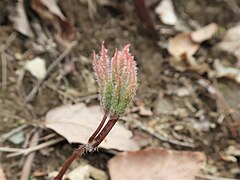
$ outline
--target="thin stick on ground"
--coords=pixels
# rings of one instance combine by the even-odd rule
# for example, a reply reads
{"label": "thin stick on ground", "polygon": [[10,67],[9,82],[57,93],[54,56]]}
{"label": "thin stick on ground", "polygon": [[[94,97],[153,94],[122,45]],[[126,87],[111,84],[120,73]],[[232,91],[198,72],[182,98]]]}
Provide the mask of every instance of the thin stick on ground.
{"label": "thin stick on ground", "polygon": [[[194,148],[196,147],[196,145],[192,143],[180,141],[178,140],[168,138],[161,135],[148,128],[147,128],[143,125],[140,123],[136,123],[134,124],[135,128],[136,128],[140,129],[156,138],[161,141],[167,142],[171,144],[177,145],[185,147]],[[126,119],[124,118],[120,118],[121,120],[126,121]]]}
{"label": "thin stick on ground", "polygon": [[56,138],[58,139],[54,139],[35,146],[24,149],[20,148],[14,148],[4,147],[0,147],[0,152],[12,152],[12,154],[8,154],[7,156],[8,158],[11,157],[17,156],[22,154],[26,155],[34,151],[40,150],[41,149],[52,145],[60,142],[64,140],[64,138]]}
{"label": "thin stick on ground", "polygon": [[6,89],[7,81],[7,62],[5,54],[5,52],[1,52],[2,67],[2,88],[3,90]]}
{"label": "thin stick on ground", "polygon": [[[226,121],[228,128],[231,133],[231,134],[233,137],[237,137],[239,135],[237,131],[237,127],[234,126],[232,121],[237,122],[238,122],[239,118],[240,118],[238,113],[236,112],[232,112],[232,110],[230,106],[220,91],[208,80],[203,78],[197,74],[196,73],[192,75],[199,80],[198,83],[205,88],[206,88],[209,93],[216,99],[219,109],[221,109],[224,113],[226,116]],[[238,123],[237,125],[239,126],[240,124]]]}
{"label": "thin stick on ground", "polygon": [[77,43],[78,42],[74,41],[69,44],[69,45],[61,55],[51,64],[50,65],[47,70],[45,77],[37,81],[37,82],[28,95],[25,99],[26,102],[32,101],[39,89],[43,83],[44,81],[52,70],[68,55],[71,51],[73,47],[77,45]]}
{"label": "thin stick on ground", "polygon": [[196,176],[198,179],[207,180],[240,180],[238,179],[228,178],[216,176],[209,175],[199,174]]}
{"label": "thin stick on ground", "polygon": [[27,127],[29,125],[25,124],[23,125],[22,125],[16,128],[5,134],[0,137],[0,142],[7,140],[9,138],[15,134],[21,131]]}
{"label": "thin stick on ground", "polygon": [[[20,180],[28,180],[29,178],[29,177],[31,170],[32,164],[35,157],[35,152],[30,153],[27,157],[26,160],[22,169],[22,172]],[[38,144],[39,138],[39,131],[36,131],[33,136],[30,142],[30,147],[36,146]]]}
{"label": "thin stick on ground", "polygon": [[6,50],[11,44],[16,37],[16,33],[15,32],[13,33],[9,36],[7,40],[4,44],[4,45],[1,46],[0,49],[2,64],[2,88],[5,89],[7,84],[7,61],[5,53]]}

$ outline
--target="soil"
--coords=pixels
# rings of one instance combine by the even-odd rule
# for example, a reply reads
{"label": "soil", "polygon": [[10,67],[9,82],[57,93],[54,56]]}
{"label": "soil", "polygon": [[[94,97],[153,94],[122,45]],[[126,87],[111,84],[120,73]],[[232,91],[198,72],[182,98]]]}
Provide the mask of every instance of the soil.
{"label": "soil", "polygon": [[[240,114],[240,85],[228,79],[210,79],[207,74],[200,75],[193,71],[179,72],[172,67],[169,62],[170,56],[164,44],[178,32],[172,27],[167,27],[173,30],[173,34],[169,35],[163,34],[156,30],[159,35],[159,40],[149,34],[147,27],[143,25],[136,12],[132,1],[121,1],[106,6],[97,5],[97,14],[91,19],[87,3],[83,1],[74,0],[68,1],[60,0],[58,4],[65,16],[72,21],[77,32],[78,44],[59,66],[51,73],[31,102],[25,103],[24,99],[37,82],[35,78],[27,71],[22,80],[20,75],[25,62],[35,57],[41,57],[47,60],[47,66],[57,58],[61,50],[56,48],[39,52],[32,48],[36,38],[31,39],[15,31],[10,18],[14,15],[15,1],[0,1],[0,8],[5,10],[1,12],[0,21],[0,49],[5,46],[9,37],[14,36],[13,40],[5,52],[1,52],[1,59],[7,58],[7,81],[5,85],[1,84],[0,99],[0,134],[2,135],[24,124],[29,124],[23,131],[26,144],[27,137],[32,135],[37,128],[42,138],[54,133],[58,137],[53,131],[42,127],[42,123],[47,112],[51,109],[62,104],[73,103],[84,97],[85,104],[98,104],[97,98],[89,98],[97,93],[97,87],[94,81],[92,66],[93,50],[99,51],[101,42],[104,41],[112,56],[115,47],[119,48],[130,42],[132,52],[138,64],[138,71],[139,85],[137,94],[126,115],[130,120],[130,125],[126,124],[134,132],[143,130],[131,128],[131,123],[137,121],[169,138],[196,144],[195,148],[176,145],[161,141],[144,132],[144,134],[153,140],[145,146],[158,146],[170,149],[196,151],[203,151],[207,157],[207,164],[201,173],[216,176],[240,179],[240,155],[236,156],[234,160],[227,159],[226,152],[230,146],[239,146],[240,126],[229,126],[229,116],[219,109],[218,100],[210,95],[203,87],[198,84],[199,77],[212,83],[223,95],[226,101],[236,112]],[[239,7],[233,7],[232,3],[222,0],[203,1],[199,0],[181,0],[173,2],[178,17],[185,22],[190,29],[195,29],[196,25],[201,27],[213,22],[219,25],[220,32],[210,40],[203,43],[196,55],[198,59],[203,59],[215,58],[228,59],[233,66],[237,60],[234,56],[227,53],[216,51],[215,46],[220,40],[225,31],[240,22],[240,0],[231,0]],[[32,164],[31,179],[47,179],[48,173],[59,169],[64,161],[78,145],[63,141],[57,144],[37,152]],[[19,179],[24,161],[24,155],[8,158],[6,153],[0,153],[1,164],[8,179]],[[107,161],[118,152],[99,149],[98,152],[84,155],[83,161],[107,172]],[[146,117],[130,110],[142,104],[153,112],[152,116]],[[153,1],[149,9],[155,24],[165,27],[154,13],[154,8],[158,1]],[[188,96],[177,96],[175,90],[187,87],[195,92]],[[20,148],[24,147],[24,143],[17,145],[7,141],[2,142],[1,146]],[[49,26],[45,26],[44,31],[48,32],[53,41],[53,31]],[[58,75],[67,68],[71,69],[58,81]],[[71,92],[67,90],[73,90],[70,99],[58,92]],[[70,168],[74,169],[82,160],[80,157]],[[174,113],[163,113],[163,106],[167,110]],[[2,61],[0,64],[1,72],[4,68]],[[192,112],[189,108],[195,109],[198,113]],[[238,123],[231,120],[232,125]],[[40,142],[48,141],[43,138]],[[32,21],[39,21],[36,17]],[[0,78],[3,79],[2,72]],[[232,133],[231,129],[237,133]],[[34,17],[31,13],[29,16]],[[223,116],[224,120],[220,121]]]}

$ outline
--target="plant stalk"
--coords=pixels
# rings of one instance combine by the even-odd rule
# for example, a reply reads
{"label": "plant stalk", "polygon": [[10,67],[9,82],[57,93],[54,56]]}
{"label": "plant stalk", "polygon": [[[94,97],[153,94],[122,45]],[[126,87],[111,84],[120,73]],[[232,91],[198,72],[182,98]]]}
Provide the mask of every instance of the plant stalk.
{"label": "plant stalk", "polygon": [[66,160],[58,174],[54,179],[55,180],[62,180],[63,176],[64,175],[71,164],[78,156],[78,155],[82,155],[84,153],[88,151],[92,151],[96,148],[97,148],[99,144],[103,141],[108,134],[116,123],[118,121],[119,117],[115,117],[111,116],[109,120],[103,128],[103,126],[108,116],[108,115],[106,112],[101,122],[96,130],[93,134],[89,139],[88,144],[84,145],[82,145],[72,153],[72,155]]}
{"label": "plant stalk", "polygon": [[73,160],[77,158],[78,155],[82,155],[86,150],[86,145],[82,145],[77,149],[72,153],[72,154],[65,162],[63,166],[56,177],[55,176],[54,180],[62,180],[63,176],[73,161]]}
{"label": "plant stalk", "polygon": [[106,120],[108,116],[108,113],[105,113],[101,121],[101,122],[98,127],[89,139],[88,142],[88,143],[92,143],[94,139],[102,128],[103,127]]}
{"label": "plant stalk", "polygon": [[98,147],[98,146],[105,138],[111,130],[119,118],[120,117],[110,117],[109,121],[107,123],[103,128],[101,132],[96,136],[92,144],[93,149],[94,148]]}

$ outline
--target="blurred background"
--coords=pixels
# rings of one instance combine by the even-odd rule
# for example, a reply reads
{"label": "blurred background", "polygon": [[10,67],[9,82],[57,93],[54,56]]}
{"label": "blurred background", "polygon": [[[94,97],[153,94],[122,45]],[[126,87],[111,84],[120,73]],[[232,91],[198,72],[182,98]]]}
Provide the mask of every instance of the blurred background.
{"label": "blurred background", "polygon": [[[108,51],[109,59],[113,56],[115,48],[121,49],[130,42],[130,48],[138,67],[138,92],[125,114],[97,151],[83,155],[74,162],[66,177],[70,179],[164,179],[168,180],[187,179],[240,179],[240,34],[240,0],[234,0],[86,0],[0,0],[0,7],[0,150],[0,179],[52,179],[66,159],[79,144],[86,143],[88,138],[98,125],[102,115],[98,102],[97,89],[92,67],[93,51],[100,52],[103,40]],[[152,159],[147,162],[146,157]],[[159,170],[157,174],[154,169]]]}

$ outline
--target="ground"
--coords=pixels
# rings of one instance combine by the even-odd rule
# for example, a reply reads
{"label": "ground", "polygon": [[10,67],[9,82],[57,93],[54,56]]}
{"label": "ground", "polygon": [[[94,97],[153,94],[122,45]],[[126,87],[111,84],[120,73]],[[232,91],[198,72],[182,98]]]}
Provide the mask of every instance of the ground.
{"label": "ground", "polygon": [[[24,142],[18,145],[8,141],[1,142],[1,146],[19,148],[28,147],[31,135],[37,130],[40,136],[39,143],[60,136],[42,126],[46,113],[51,109],[62,104],[81,102],[88,104],[98,104],[97,95],[97,87],[94,80],[92,66],[93,50],[100,51],[101,42],[105,41],[106,46],[109,50],[108,54],[113,54],[115,47],[120,48],[127,43],[131,43],[131,50],[138,64],[138,71],[139,85],[136,97],[128,109],[125,118],[130,122],[120,121],[135,134],[139,133],[147,139],[143,146],[158,146],[169,149],[181,150],[200,151],[205,153],[207,157],[207,164],[201,173],[216,176],[240,179],[240,156],[228,155],[229,148],[233,147],[239,150],[240,128],[239,124],[240,102],[240,85],[234,81],[226,78],[211,78],[207,72],[202,74],[189,70],[182,72],[174,68],[170,62],[171,57],[166,47],[168,40],[180,32],[172,26],[166,26],[161,23],[154,10],[159,1],[152,1],[148,7],[153,23],[157,27],[153,33],[139,18],[132,1],[121,1],[104,5],[96,4],[96,12],[90,9],[88,2],[75,0],[67,1],[61,0],[57,3],[65,16],[70,19],[76,29],[77,44],[61,63],[57,65],[40,87],[35,97],[26,103],[26,97],[35,85],[37,81],[29,72],[25,71],[23,76],[22,70],[25,62],[36,57],[44,58],[48,67],[62,53],[64,48],[53,46],[51,41],[55,42],[54,27],[43,21],[31,11],[28,15],[31,20],[32,26],[42,25],[43,34],[47,35],[49,39],[41,44],[39,40],[42,34],[35,29],[35,38],[29,38],[16,31],[13,27],[12,20],[14,16],[15,1],[4,1],[0,2],[0,8],[5,10],[1,12],[0,23],[1,74],[0,109],[0,136],[26,123],[28,126],[22,130],[25,138]],[[209,1],[193,0],[189,1],[180,0],[173,2],[178,18],[182,20],[190,30],[194,30],[198,27],[202,27],[213,22],[219,26],[219,32],[208,41],[202,43],[200,48],[194,56],[200,61],[209,63],[209,67],[213,67],[213,59],[227,60],[234,68],[237,60],[234,55],[216,49],[216,44],[220,42],[225,31],[240,22],[240,0],[231,1],[217,0]],[[36,152],[35,157],[31,165],[31,176],[40,179],[45,179],[48,173],[58,169],[78,144],[69,144],[66,140]],[[0,152],[1,163],[8,179],[19,179],[25,159],[22,155],[9,158],[7,153]],[[83,159],[88,163],[107,172],[107,161],[117,153],[99,148],[98,152],[83,155]],[[162,141],[151,133],[144,131],[145,127],[169,139],[173,139],[195,145],[194,147],[181,145],[166,141]],[[199,84],[199,80],[209,83],[220,92],[222,99],[210,94],[206,87]],[[138,112],[139,106],[143,106],[148,114]],[[223,108],[225,104],[233,111],[234,116]],[[161,28],[169,29],[170,34],[162,33]],[[134,126],[134,122],[140,122],[143,128]],[[76,167],[81,160],[80,158],[73,164],[72,168]],[[4,71],[7,71],[7,77],[4,81]],[[7,59],[7,67],[2,63]],[[12,38],[11,43],[5,43]],[[188,93],[182,96],[181,93]],[[37,48],[36,43],[40,44]]]}

